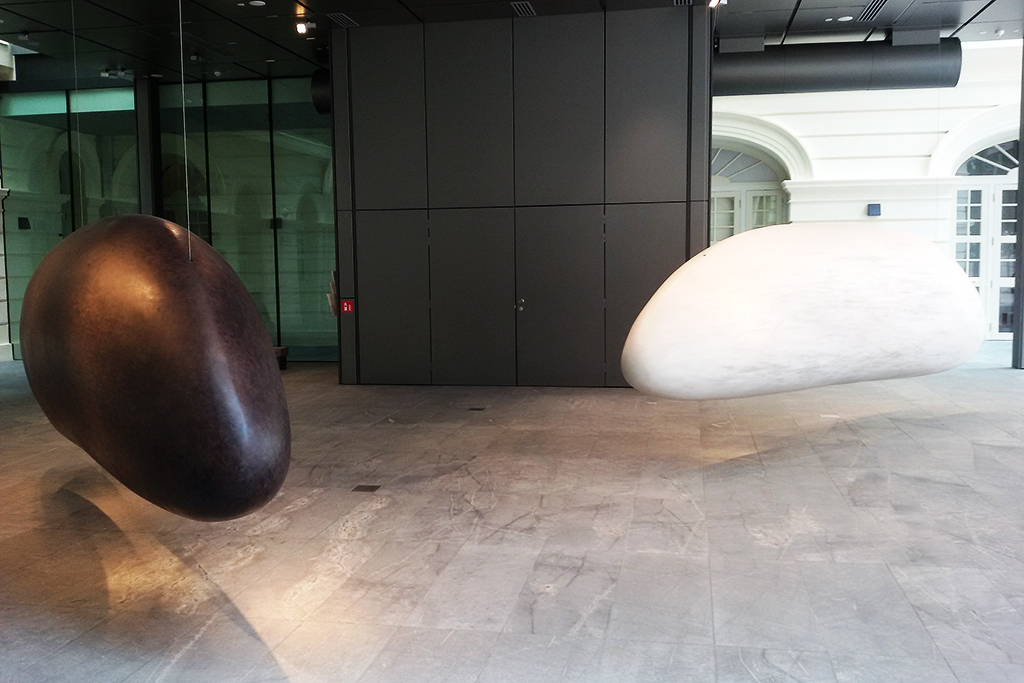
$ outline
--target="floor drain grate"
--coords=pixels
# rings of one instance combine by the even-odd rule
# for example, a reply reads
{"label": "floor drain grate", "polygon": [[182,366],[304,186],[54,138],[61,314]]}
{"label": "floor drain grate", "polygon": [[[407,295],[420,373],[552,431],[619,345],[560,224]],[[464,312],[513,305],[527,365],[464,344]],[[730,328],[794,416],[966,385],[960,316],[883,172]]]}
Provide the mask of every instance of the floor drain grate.
{"label": "floor drain grate", "polygon": [[357,485],[351,490],[354,492],[374,492],[381,488],[381,485]]}

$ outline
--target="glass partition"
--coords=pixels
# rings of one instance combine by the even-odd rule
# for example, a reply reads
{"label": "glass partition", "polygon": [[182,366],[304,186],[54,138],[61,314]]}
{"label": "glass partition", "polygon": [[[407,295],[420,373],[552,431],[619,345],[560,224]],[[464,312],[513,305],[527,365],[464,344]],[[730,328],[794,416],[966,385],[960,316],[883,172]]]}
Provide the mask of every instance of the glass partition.
{"label": "glass partition", "polygon": [[139,184],[134,97],[134,89],[128,88],[89,90],[69,93],[71,135],[70,140],[71,158],[78,161],[72,165],[75,199],[74,225],[76,229],[103,217],[135,213],[139,212]]}
{"label": "glass partition", "polygon": [[138,169],[133,92],[131,88],[75,92],[16,93],[0,95],[0,162],[4,187],[10,191],[4,205],[7,280],[10,326],[15,358],[21,357],[19,340],[21,309],[27,282],[43,257],[64,237],[77,228],[104,216],[139,212]]}
{"label": "glass partition", "polygon": [[276,275],[276,249],[269,112],[268,85],[265,81],[209,83],[206,94],[207,136],[210,176],[211,242],[236,271],[254,299],[272,338],[280,344]]}
{"label": "glass partition", "polygon": [[184,112],[182,104],[183,90],[180,84],[161,86],[159,93],[160,104],[162,217],[189,229],[209,242],[211,238],[207,180],[208,174],[203,86],[199,84],[186,84],[184,91]]}
{"label": "glass partition", "polygon": [[335,319],[331,317],[326,295],[335,265],[334,202],[332,184],[331,118],[316,111],[312,103],[309,79],[272,80],[272,103],[273,143],[276,193],[279,287],[281,307],[281,343],[289,347],[289,357],[299,360],[337,360],[337,328]]}
{"label": "glass partition", "polygon": [[[231,82],[161,86],[159,90],[161,151],[158,214],[190,229],[215,247],[234,268],[253,297],[275,344],[289,346],[289,357],[296,360],[337,360],[337,321],[331,317],[326,295],[335,265],[335,244],[330,115],[318,114],[313,106],[309,78]],[[75,92],[18,93],[0,96],[0,158],[5,186],[11,192],[5,203],[6,262],[11,331],[17,358],[21,302],[29,279],[43,256],[73,230],[104,216],[139,212],[139,176],[133,88],[116,88]]]}

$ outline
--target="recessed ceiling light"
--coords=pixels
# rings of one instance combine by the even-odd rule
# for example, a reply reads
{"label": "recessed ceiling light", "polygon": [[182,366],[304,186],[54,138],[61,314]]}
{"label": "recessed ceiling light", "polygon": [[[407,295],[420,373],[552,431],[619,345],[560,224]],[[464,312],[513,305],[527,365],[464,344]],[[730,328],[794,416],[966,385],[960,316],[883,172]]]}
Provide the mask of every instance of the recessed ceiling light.
{"label": "recessed ceiling light", "polygon": [[845,22],[853,20],[853,16],[846,15],[848,16],[843,16],[838,18],[838,21],[843,22]]}
{"label": "recessed ceiling light", "polygon": [[832,22],[833,20],[833,18],[829,17],[831,18],[827,18],[823,21],[828,22]]}
{"label": "recessed ceiling light", "polygon": [[249,0],[249,5],[257,7],[260,7],[265,6],[266,3],[262,0]]}
{"label": "recessed ceiling light", "polygon": [[273,63],[276,61],[273,59],[266,59],[266,63]]}

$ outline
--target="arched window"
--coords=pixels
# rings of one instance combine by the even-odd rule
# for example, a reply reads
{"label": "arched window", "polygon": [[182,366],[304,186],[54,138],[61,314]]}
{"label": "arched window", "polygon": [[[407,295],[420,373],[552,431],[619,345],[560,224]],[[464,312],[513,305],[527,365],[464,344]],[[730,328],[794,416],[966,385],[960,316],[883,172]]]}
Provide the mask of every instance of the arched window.
{"label": "arched window", "polygon": [[1013,321],[1012,311],[1015,294],[1015,245],[1017,238],[1016,210],[1017,206],[1017,178],[1019,171],[1019,140],[1009,140],[988,147],[974,153],[959,166],[956,175],[962,177],[956,192],[956,214],[954,224],[955,257],[980,292],[989,323],[988,339],[1007,339],[1012,337]]}
{"label": "arched window", "polygon": [[1006,175],[1019,167],[1019,142],[1015,140],[1009,140],[989,147],[973,155],[961,164],[956,173],[957,176]]}
{"label": "arched window", "polygon": [[713,243],[747,230],[785,222],[788,218],[788,206],[782,184],[784,172],[778,164],[767,158],[755,154],[755,150],[730,149],[724,146],[715,146],[711,152],[712,190],[710,208],[710,238]]}

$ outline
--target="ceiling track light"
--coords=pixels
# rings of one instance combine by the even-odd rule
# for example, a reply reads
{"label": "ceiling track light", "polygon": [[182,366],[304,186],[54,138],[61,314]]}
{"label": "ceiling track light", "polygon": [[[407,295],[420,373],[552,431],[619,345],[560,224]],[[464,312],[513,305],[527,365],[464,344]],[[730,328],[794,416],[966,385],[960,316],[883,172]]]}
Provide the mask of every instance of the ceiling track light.
{"label": "ceiling track light", "polygon": [[128,80],[133,80],[134,75],[132,70],[122,68],[112,69],[108,68],[100,71],[99,75],[103,78],[118,78]]}

